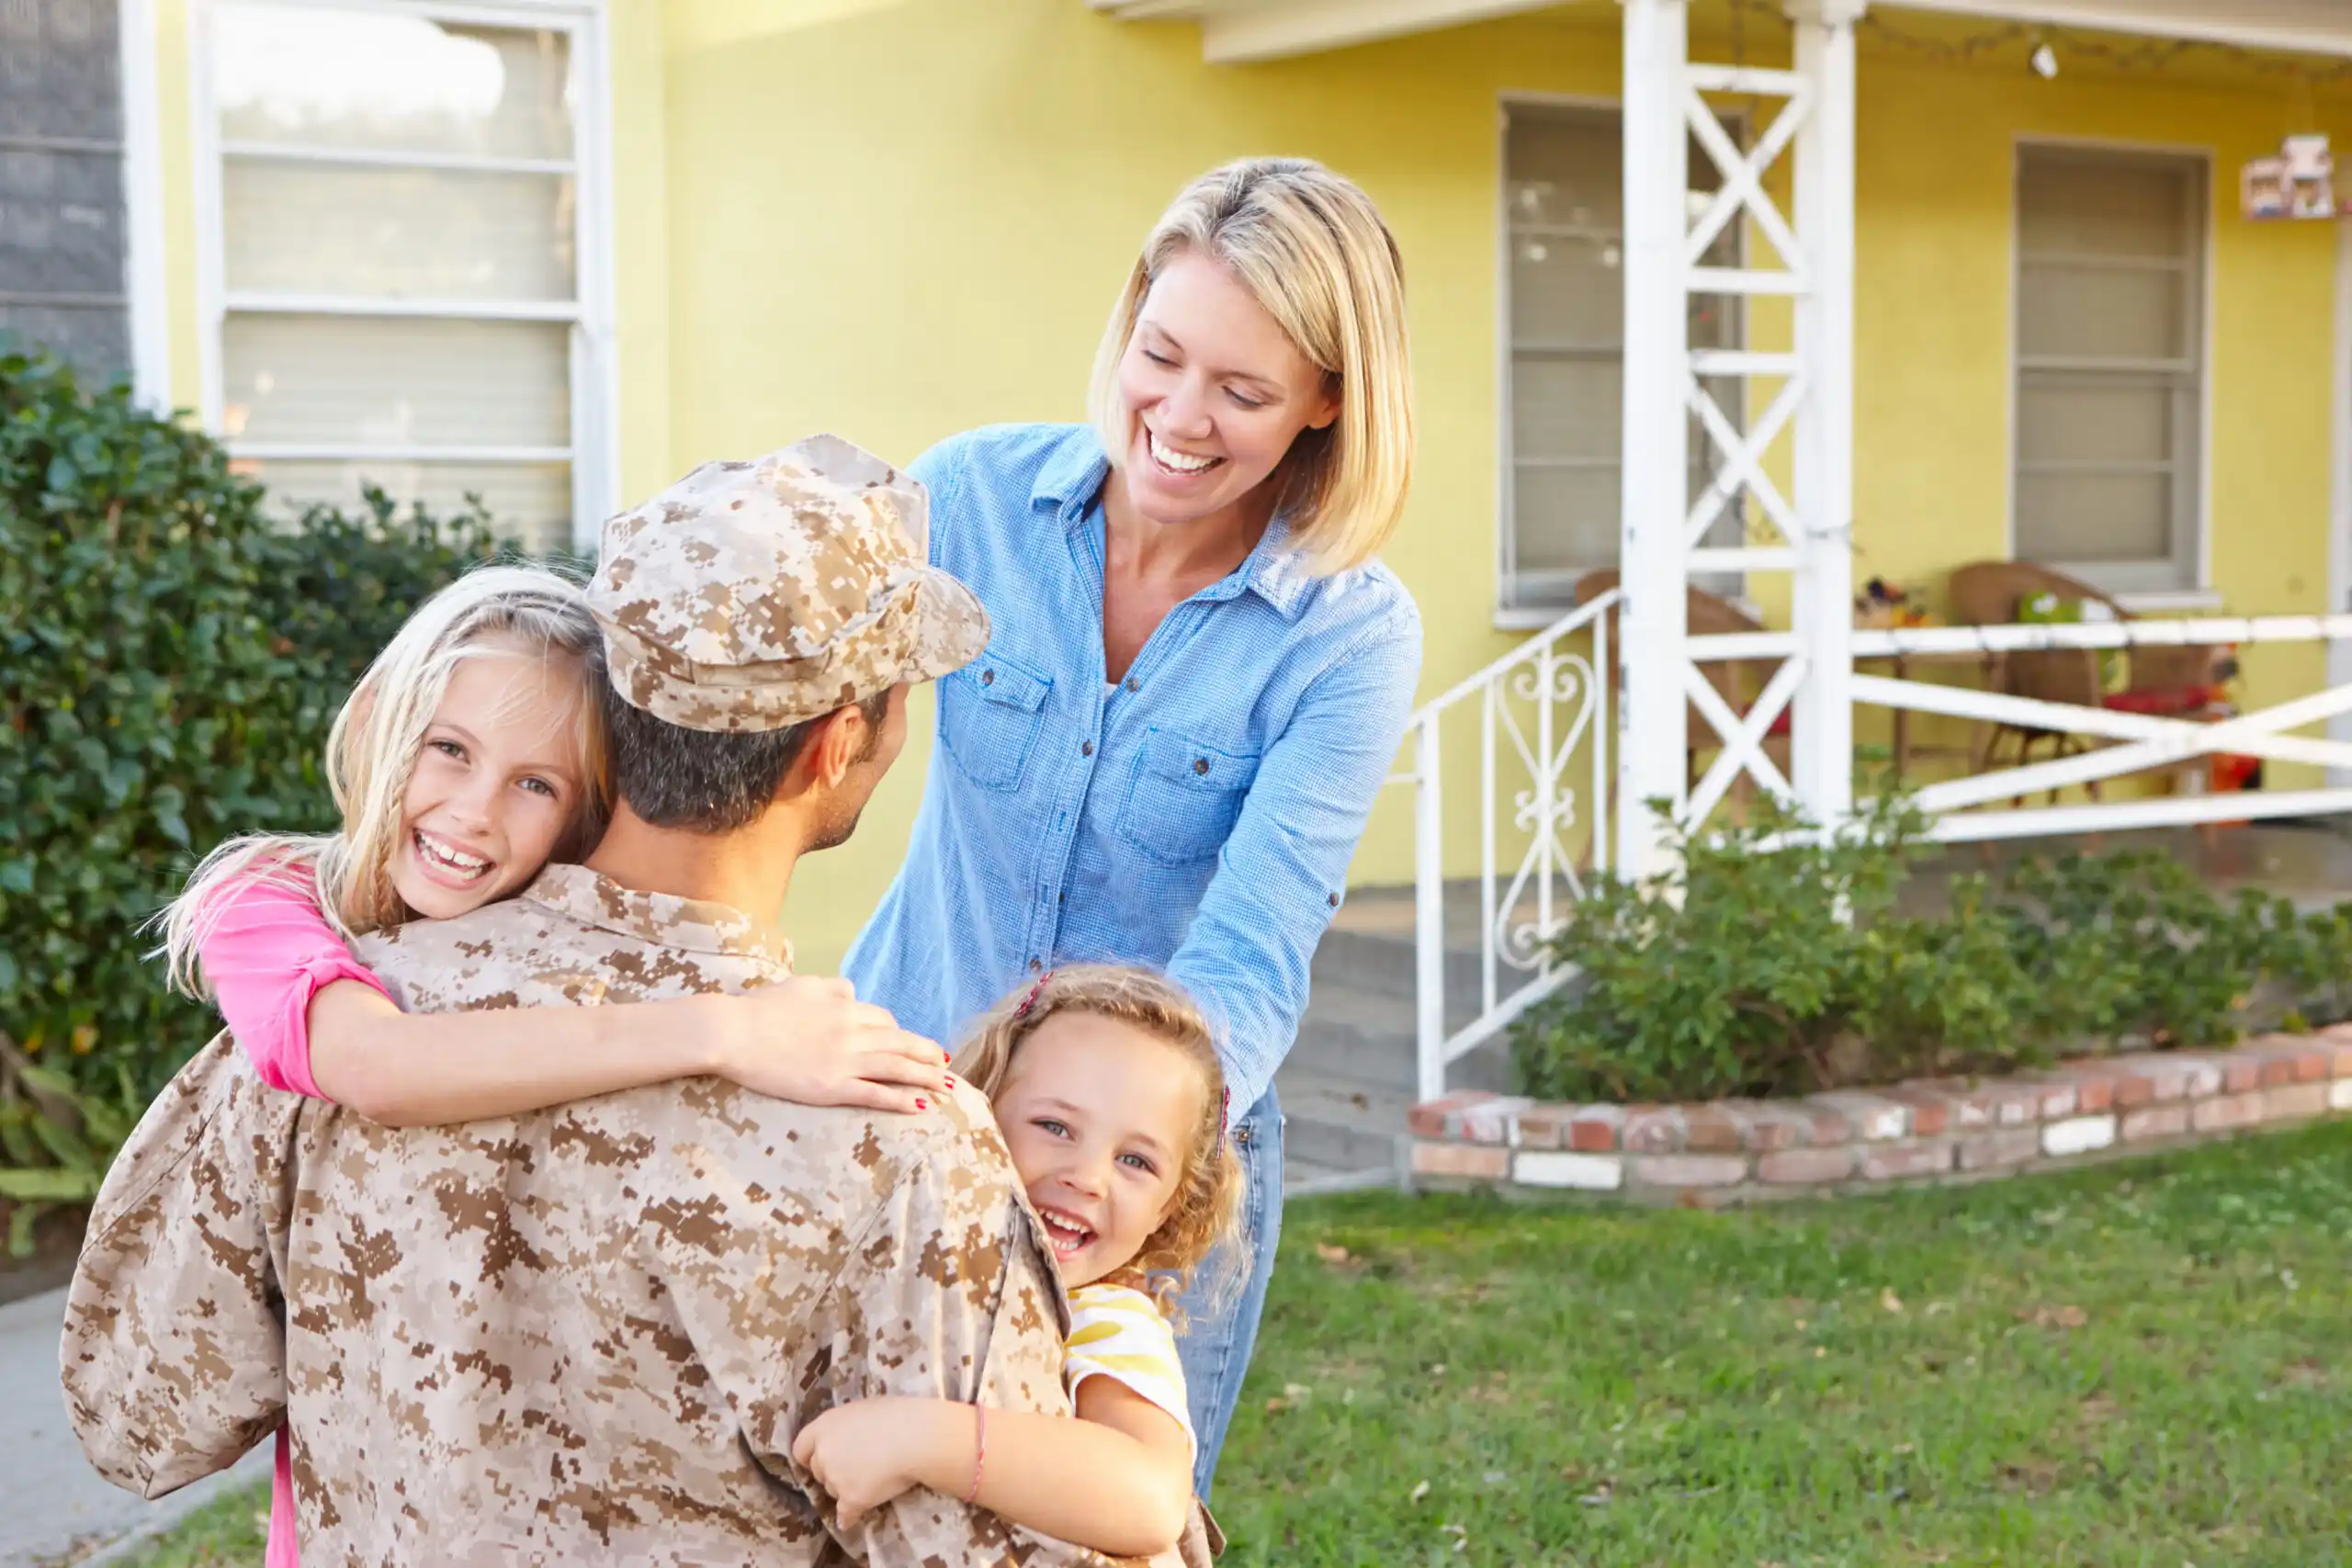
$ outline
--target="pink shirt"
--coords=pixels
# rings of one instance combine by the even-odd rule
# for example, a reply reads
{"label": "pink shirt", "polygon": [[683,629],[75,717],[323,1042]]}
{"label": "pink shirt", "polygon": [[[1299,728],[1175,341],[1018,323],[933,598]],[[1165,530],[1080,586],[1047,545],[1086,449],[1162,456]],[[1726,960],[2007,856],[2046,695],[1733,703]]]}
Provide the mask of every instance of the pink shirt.
{"label": "pink shirt", "polygon": [[[313,895],[255,877],[223,890],[198,955],[202,975],[210,987],[226,1026],[265,1081],[281,1089],[323,1100],[311,1073],[306,1010],[318,989],[339,979],[356,981],[384,994],[382,984],[357,962],[321,913]],[[282,1427],[277,1436],[275,1474],[266,1568],[299,1568],[288,1434]]]}

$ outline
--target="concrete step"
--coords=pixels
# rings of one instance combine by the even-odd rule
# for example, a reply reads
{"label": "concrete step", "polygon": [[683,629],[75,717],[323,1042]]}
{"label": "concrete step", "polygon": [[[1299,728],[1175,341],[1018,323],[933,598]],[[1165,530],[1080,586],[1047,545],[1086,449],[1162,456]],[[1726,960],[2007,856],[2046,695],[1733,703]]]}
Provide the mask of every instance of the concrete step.
{"label": "concrete step", "polygon": [[1361,1169],[1344,1169],[1286,1158],[1284,1171],[1284,1197],[1289,1200],[1357,1191],[1399,1188],[1399,1172],[1392,1164]]}
{"label": "concrete step", "polygon": [[[1337,986],[1401,1000],[1410,1011],[1418,994],[1415,899],[1411,888],[1375,887],[1352,892],[1318,948],[1313,972],[1317,986]],[[1448,1030],[1459,1030],[1476,1019],[1482,1006],[1484,964],[1478,884],[1456,881],[1446,884],[1443,910],[1445,1014]],[[1507,995],[1528,978],[1525,972],[1498,963],[1498,994]],[[1532,924],[1537,913],[1533,900],[1522,898],[1514,918]]]}
{"label": "concrete step", "polygon": [[[1298,1070],[1349,1079],[1380,1089],[1411,1091],[1418,1085],[1418,1047],[1413,1010],[1409,1002],[1345,984],[1332,985],[1318,977],[1284,1071]],[[1508,1044],[1499,1037],[1456,1061],[1449,1070],[1448,1082],[1453,1088],[1503,1091],[1510,1082]],[[1285,1112],[1295,1116],[1284,1087]]]}
{"label": "concrete step", "polygon": [[1295,1118],[1297,1111],[1288,1106],[1288,1075],[1295,1070],[1335,1076],[1402,1091],[1415,1083],[1416,1032],[1412,1002],[1317,975],[1296,1040],[1277,1082],[1283,1086],[1286,1111]]}
{"label": "concrete step", "polygon": [[[1418,1089],[1416,927],[1411,888],[1370,888],[1353,892],[1319,946],[1313,964],[1311,998],[1296,1041],[1276,1079],[1286,1117],[1286,1191],[1340,1190],[1394,1180],[1409,1109]],[[1477,1018],[1483,996],[1478,885],[1461,881],[1445,888],[1445,972],[1447,1028],[1458,1031]],[[1505,1091],[1512,1082],[1507,1045],[1498,1038],[1453,1064],[1447,1074],[1450,1088]],[[1506,993],[1525,977],[1506,966],[1498,981]]]}
{"label": "concrete step", "polygon": [[1340,1170],[1388,1168],[1395,1164],[1396,1138],[1407,1132],[1407,1114],[1414,1099],[1409,1089],[1304,1069],[1295,1070],[1287,1065],[1278,1079],[1286,1122],[1284,1145],[1286,1156]]}
{"label": "concrete step", "polygon": [[[1409,1019],[1417,995],[1418,966],[1408,901],[1398,922],[1336,924],[1327,932],[1315,958],[1313,972],[1317,985],[1343,987],[1398,1001]],[[1449,1021],[1456,1028],[1474,1015],[1480,985],[1481,961],[1476,945],[1448,943],[1444,969]]]}

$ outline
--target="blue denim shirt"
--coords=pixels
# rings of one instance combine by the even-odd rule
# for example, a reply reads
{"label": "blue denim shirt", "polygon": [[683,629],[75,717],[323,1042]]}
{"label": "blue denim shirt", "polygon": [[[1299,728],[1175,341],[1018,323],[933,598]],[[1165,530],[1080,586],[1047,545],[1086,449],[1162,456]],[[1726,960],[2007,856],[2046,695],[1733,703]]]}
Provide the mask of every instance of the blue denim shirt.
{"label": "blue denim shirt", "polygon": [[1131,962],[1163,968],[1201,1000],[1218,1030],[1235,1119],[1259,1101],[1293,1042],[1307,999],[1309,961],[1343,895],[1344,878],[1374,797],[1393,765],[1414,694],[1422,648],[1418,609],[1396,576],[1380,564],[1325,578],[1309,575],[1276,525],[1235,572],[1171,609],[1116,689],[1106,688],[1102,623],[1104,454],[1090,426],[1031,425],[986,428],[947,439],[912,465],[931,493],[930,559],[972,586],[992,617],[991,641],[979,660],[939,682],[935,746],[906,863],[843,965],[861,996],[893,1010],[903,1027],[953,1044],[974,1016],[1038,971],[1070,962]]}

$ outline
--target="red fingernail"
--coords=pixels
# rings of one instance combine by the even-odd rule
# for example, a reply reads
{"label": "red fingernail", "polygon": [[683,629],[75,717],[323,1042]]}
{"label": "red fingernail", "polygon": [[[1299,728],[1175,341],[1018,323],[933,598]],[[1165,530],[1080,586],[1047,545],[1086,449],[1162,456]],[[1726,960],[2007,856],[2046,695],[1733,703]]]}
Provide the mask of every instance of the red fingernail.
{"label": "red fingernail", "polygon": [[917,1111],[924,1111],[928,1109],[928,1101],[919,1098],[915,1103]]}

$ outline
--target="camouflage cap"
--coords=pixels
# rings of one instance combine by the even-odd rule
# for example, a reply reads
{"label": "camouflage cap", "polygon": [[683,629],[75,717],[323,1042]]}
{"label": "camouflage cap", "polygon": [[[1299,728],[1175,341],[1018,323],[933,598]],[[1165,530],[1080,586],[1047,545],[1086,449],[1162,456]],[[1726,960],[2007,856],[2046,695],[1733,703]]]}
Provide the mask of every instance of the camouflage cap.
{"label": "camouflage cap", "polygon": [[841,437],[819,434],[758,459],[706,463],[655,498],[608,521],[587,600],[603,630],[613,686],[630,704],[680,728],[707,731],[770,730],[819,717],[905,681],[930,680],[967,664],[987,644],[989,622],[978,600],[962,581],[926,563],[928,495],[922,484]]}

